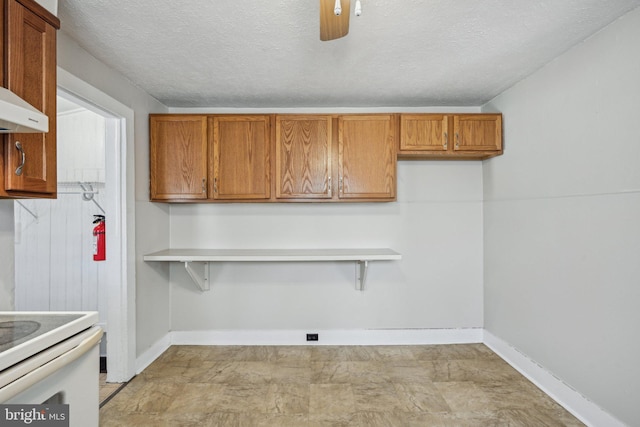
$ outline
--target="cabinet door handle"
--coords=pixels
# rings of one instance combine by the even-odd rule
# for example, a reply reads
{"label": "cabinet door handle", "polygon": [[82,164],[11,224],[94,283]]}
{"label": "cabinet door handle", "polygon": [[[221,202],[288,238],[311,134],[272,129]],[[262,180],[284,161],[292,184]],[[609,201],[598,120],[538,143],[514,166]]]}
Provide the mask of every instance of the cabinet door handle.
{"label": "cabinet door handle", "polygon": [[328,178],[328,195],[331,196],[332,192],[332,179],[330,175]]}
{"label": "cabinet door handle", "polygon": [[456,132],[456,141],[455,148],[458,149],[459,147],[459,133]]}
{"label": "cabinet door handle", "polygon": [[218,192],[217,183],[217,178],[214,178],[214,193],[217,193]]}
{"label": "cabinet door handle", "polygon": [[342,193],[343,191],[343,178],[341,175],[339,178],[339,192]]}
{"label": "cabinet door handle", "polygon": [[23,149],[22,145],[20,141],[16,141],[15,146],[21,155],[21,162],[17,168],[16,167],[15,173],[17,176],[21,176],[22,174],[26,159],[26,155]]}
{"label": "cabinet door handle", "polygon": [[206,193],[206,178],[202,178],[202,192],[205,193]]}
{"label": "cabinet door handle", "polygon": [[446,150],[448,149],[448,134],[446,131],[444,134],[444,140],[443,149]]}

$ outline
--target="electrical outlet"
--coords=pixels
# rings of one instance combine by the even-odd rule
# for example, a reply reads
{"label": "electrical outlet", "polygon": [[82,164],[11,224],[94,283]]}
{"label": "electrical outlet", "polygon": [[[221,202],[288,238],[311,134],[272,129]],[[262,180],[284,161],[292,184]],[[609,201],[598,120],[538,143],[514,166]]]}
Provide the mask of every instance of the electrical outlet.
{"label": "electrical outlet", "polygon": [[317,333],[309,333],[307,334],[306,335],[306,341],[318,341],[319,339],[319,337]]}

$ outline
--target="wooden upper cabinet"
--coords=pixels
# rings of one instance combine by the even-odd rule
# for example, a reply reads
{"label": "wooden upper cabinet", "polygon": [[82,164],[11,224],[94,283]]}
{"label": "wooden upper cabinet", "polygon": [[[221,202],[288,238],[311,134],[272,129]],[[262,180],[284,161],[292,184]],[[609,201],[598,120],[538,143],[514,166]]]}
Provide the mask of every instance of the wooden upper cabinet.
{"label": "wooden upper cabinet", "polygon": [[164,201],[173,200],[195,200],[207,198],[207,166],[208,162],[207,117],[203,115],[150,115],[150,196],[152,200],[160,200]]}
{"label": "wooden upper cabinet", "polygon": [[396,117],[392,115],[348,115],[339,117],[338,137],[339,155],[339,199],[362,199],[395,200],[396,190]]}
{"label": "wooden upper cabinet", "polygon": [[398,153],[399,158],[437,158],[485,159],[502,154],[502,116],[498,114],[461,114],[457,115],[435,114],[401,114],[400,123],[400,141]]}
{"label": "wooden upper cabinet", "polygon": [[0,184],[0,197],[36,197],[55,198],[57,187],[56,158],[56,31],[59,26],[59,20],[35,2],[8,0],[4,2],[2,21],[6,26],[3,43],[4,85],[23,99],[49,117],[49,133],[17,134],[9,134],[4,137],[3,150],[0,150],[2,176]]}
{"label": "wooden upper cabinet", "polygon": [[501,114],[373,114],[319,115],[311,114],[251,115],[159,114],[150,116],[151,150],[151,198],[156,201],[261,202],[383,202],[396,200],[397,158],[407,157],[440,159],[447,158],[478,159],[488,158],[502,153]]}
{"label": "wooden upper cabinet", "polygon": [[266,115],[254,115],[248,116],[234,115],[232,116],[214,116],[209,119],[210,144],[212,144],[213,160],[210,165],[210,174],[213,178],[210,189],[214,199],[221,200],[258,200],[270,198],[271,175],[270,168],[271,133],[270,116]]}
{"label": "wooden upper cabinet", "polygon": [[414,115],[406,114],[402,114],[401,119],[400,128],[401,132],[400,141],[400,151],[429,151],[444,152],[448,151],[449,129],[449,116],[440,114],[418,114]]}
{"label": "wooden upper cabinet", "polygon": [[454,151],[464,152],[465,151],[502,151],[502,117],[498,114],[478,114],[476,115],[460,115],[454,116],[454,132],[455,136]]}
{"label": "wooden upper cabinet", "polygon": [[332,197],[332,118],[328,116],[307,115],[295,116],[276,116],[275,146],[276,160],[275,185],[276,199],[328,199]]}

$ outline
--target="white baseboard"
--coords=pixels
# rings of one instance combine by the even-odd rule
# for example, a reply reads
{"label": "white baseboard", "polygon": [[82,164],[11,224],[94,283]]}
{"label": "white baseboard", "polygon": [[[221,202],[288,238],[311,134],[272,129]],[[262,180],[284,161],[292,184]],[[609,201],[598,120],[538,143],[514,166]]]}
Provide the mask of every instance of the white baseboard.
{"label": "white baseboard", "polygon": [[[463,328],[459,329],[399,329],[377,330],[322,330],[318,331],[300,330],[215,330],[193,331],[174,331],[168,333],[154,344],[136,359],[136,374],[140,373],[172,345],[408,345],[474,343],[482,342],[483,332],[482,328]],[[317,342],[306,342],[306,333],[316,333],[320,336]]]}
{"label": "white baseboard", "polygon": [[[461,329],[394,329],[370,330],[240,330],[175,331],[171,333],[171,344],[180,345],[408,345],[431,344],[482,343],[483,332],[482,328],[465,328]],[[319,340],[314,342],[306,341],[306,333],[315,333],[319,334]]]}
{"label": "white baseboard", "polygon": [[155,343],[148,349],[139,356],[136,360],[135,364],[136,374],[140,374],[141,372],[161,355],[170,347],[171,343],[171,333],[167,333],[167,334]]}
{"label": "white baseboard", "polygon": [[553,399],[586,425],[594,427],[625,427],[626,425],[578,392],[506,342],[485,330],[484,335],[484,343],[503,359]]}

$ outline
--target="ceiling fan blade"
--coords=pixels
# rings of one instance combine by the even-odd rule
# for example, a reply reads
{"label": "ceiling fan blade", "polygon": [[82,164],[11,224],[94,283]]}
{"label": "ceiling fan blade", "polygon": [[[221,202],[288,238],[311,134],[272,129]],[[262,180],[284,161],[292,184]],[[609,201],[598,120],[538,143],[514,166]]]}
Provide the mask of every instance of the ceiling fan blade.
{"label": "ceiling fan blade", "polygon": [[334,12],[335,0],[319,0],[320,4],[320,40],[325,41],[332,40],[346,36],[349,30],[350,0],[341,0],[342,8],[342,15],[336,16]]}

